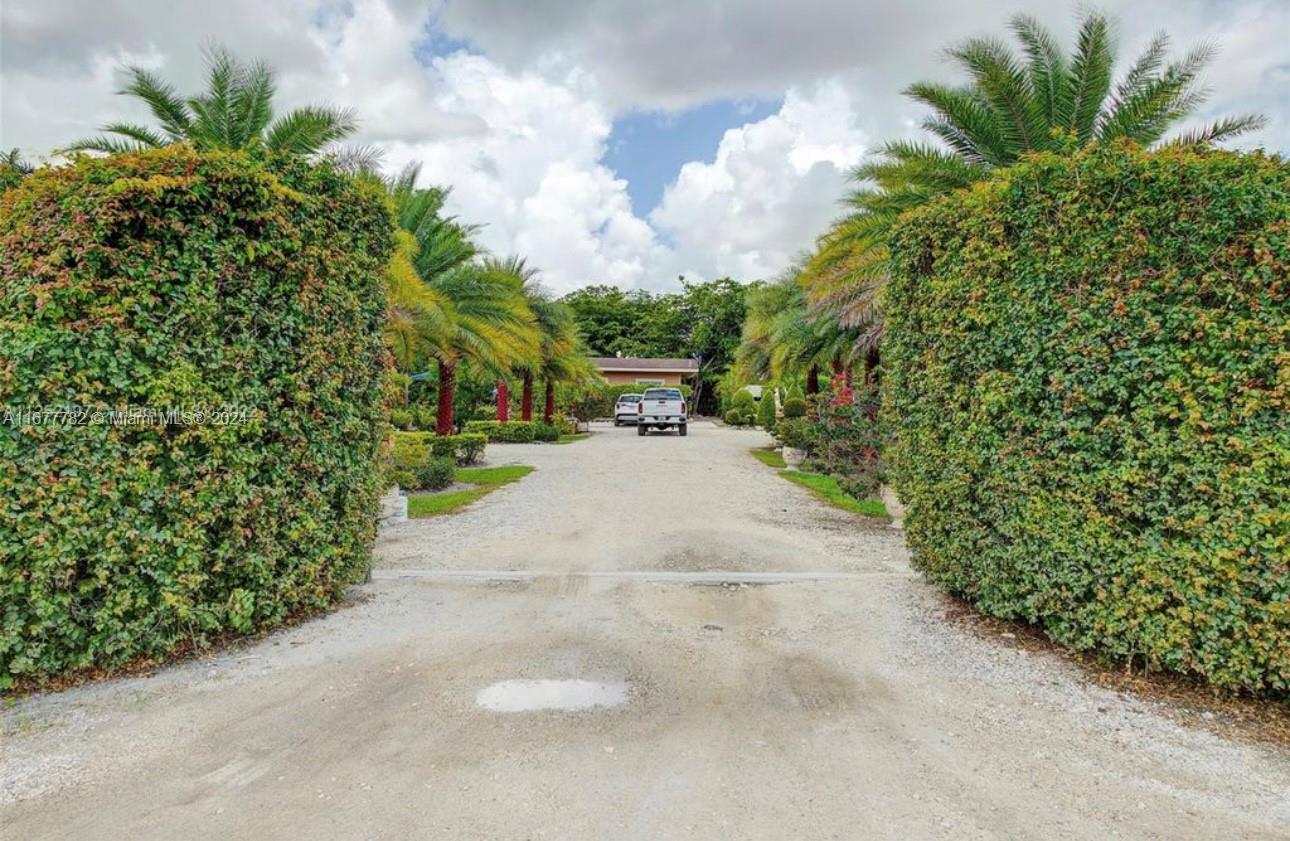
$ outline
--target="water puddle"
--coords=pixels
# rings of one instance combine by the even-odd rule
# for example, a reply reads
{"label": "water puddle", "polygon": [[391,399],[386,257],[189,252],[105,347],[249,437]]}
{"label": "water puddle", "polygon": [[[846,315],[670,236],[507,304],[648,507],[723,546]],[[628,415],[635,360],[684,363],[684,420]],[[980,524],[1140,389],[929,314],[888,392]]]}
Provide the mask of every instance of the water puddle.
{"label": "water puddle", "polygon": [[482,689],[476,694],[476,703],[481,707],[496,712],[522,712],[544,710],[579,710],[620,705],[626,701],[628,693],[627,682],[597,682],[575,679],[565,680],[540,679],[536,680],[509,680],[496,683]]}

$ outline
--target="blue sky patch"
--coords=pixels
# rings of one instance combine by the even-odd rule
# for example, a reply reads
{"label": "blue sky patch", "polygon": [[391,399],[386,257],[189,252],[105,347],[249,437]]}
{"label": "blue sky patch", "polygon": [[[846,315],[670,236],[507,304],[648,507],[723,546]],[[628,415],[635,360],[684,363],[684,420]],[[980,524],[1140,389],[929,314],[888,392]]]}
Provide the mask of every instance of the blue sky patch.
{"label": "blue sky patch", "polygon": [[682,165],[691,161],[711,162],[725,130],[761,120],[781,109],[782,100],[741,99],[722,99],[680,112],[632,112],[619,117],[613,125],[604,161],[619,177],[627,180],[634,213],[645,216],[658,205],[666,185],[674,179]]}

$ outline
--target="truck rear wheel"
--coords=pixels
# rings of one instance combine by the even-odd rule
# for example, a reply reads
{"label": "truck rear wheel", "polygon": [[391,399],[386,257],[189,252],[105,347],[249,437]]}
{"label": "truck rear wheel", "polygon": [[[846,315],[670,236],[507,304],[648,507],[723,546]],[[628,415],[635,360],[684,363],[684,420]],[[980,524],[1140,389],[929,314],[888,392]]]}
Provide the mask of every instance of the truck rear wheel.
{"label": "truck rear wheel", "polygon": [[647,432],[647,427],[643,423],[637,424],[637,430],[638,436],[645,436]]}
{"label": "truck rear wheel", "polygon": [[687,424],[683,423],[678,425],[678,431],[680,436],[687,436]]}

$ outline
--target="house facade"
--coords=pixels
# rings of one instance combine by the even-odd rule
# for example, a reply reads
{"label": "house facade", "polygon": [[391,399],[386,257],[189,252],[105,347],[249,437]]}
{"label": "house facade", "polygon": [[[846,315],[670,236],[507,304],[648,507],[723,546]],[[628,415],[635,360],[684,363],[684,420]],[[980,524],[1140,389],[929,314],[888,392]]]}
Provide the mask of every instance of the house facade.
{"label": "house facade", "polygon": [[606,381],[611,384],[638,384],[642,386],[663,385],[678,385],[683,382],[692,381],[698,371],[698,362],[693,359],[682,359],[622,357],[594,357],[592,361]]}

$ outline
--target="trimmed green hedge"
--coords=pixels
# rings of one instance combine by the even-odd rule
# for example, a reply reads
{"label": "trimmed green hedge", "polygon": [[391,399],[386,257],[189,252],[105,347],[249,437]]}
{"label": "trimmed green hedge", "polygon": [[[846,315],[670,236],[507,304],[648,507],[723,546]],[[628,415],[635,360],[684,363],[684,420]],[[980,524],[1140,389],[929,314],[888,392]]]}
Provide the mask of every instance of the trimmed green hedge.
{"label": "trimmed green hedge", "polygon": [[478,433],[463,433],[455,435],[431,437],[431,448],[434,456],[453,458],[458,465],[465,466],[475,464],[480,458],[485,450],[488,439],[486,435]]}
{"label": "trimmed green hedge", "polygon": [[232,407],[224,422],[131,424],[40,422],[15,414],[0,427],[0,684],[155,654],[228,630],[247,632],[330,605],[368,570],[379,487],[378,467],[388,358],[381,341],[387,303],[383,275],[394,235],[390,211],[378,187],[356,184],[329,166],[177,147],[77,162],[31,175],[0,198],[0,403],[10,411],[75,406],[92,410]]}
{"label": "trimmed green hedge", "polygon": [[896,437],[889,453],[916,567],[990,614],[1040,623],[1053,639],[1083,651],[1204,677],[1218,686],[1283,694],[1290,683],[1290,168],[1278,157],[1171,148],[1154,154],[1115,144],[1066,157],[1041,155],[910,216],[894,235],[883,350],[885,417]]}
{"label": "trimmed green hedge", "polygon": [[535,439],[535,431],[533,422],[527,421],[497,421],[473,420],[467,422],[465,426],[465,433],[474,433],[486,435],[489,442],[508,443],[532,443]]}

